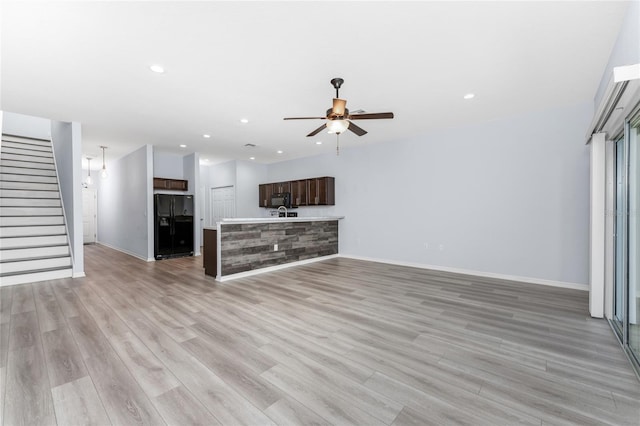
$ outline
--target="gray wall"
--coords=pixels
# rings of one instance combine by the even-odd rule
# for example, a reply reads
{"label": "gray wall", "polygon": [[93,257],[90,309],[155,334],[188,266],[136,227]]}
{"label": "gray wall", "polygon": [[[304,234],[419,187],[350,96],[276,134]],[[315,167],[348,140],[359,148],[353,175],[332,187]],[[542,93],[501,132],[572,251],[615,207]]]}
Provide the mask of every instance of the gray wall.
{"label": "gray wall", "polygon": [[81,145],[81,127],[79,123],[72,123],[51,121],[51,134],[59,180],[61,196],[64,207],[71,250],[73,254],[73,276],[84,276],[83,229],[82,184],[83,174],[81,168],[82,158]]}
{"label": "gray wall", "polygon": [[147,145],[128,155],[107,164],[110,176],[106,179],[96,179],[98,190],[98,242],[143,259],[148,260],[153,259],[153,221],[152,186],[152,166],[153,162],[151,145]]}
{"label": "gray wall", "polygon": [[589,103],[511,117],[475,125],[433,132],[418,138],[343,150],[339,157],[331,154],[272,164],[268,169],[268,181],[274,181],[327,175],[336,177],[336,207],[300,208],[298,213],[303,216],[322,214],[347,216],[340,224],[340,254],[495,274],[501,274],[534,279],[583,284],[588,283],[588,182],[589,172],[588,151],[584,143],[584,131],[594,111]]}

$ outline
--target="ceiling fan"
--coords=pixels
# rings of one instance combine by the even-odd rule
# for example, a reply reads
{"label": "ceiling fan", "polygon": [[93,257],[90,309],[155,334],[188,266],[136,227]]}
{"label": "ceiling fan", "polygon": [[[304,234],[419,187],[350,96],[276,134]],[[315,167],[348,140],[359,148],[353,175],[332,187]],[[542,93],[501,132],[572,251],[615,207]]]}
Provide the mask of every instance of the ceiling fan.
{"label": "ceiling fan", "polygon": [[339,98],[339,90],[344,81],[342,78],[334,78],[330,81],[336,91],[336,96],[333,100],[333,107],[327,110],[325,117],[288,117],[283,120],[294,120],[315,119],[326,120],[326,123],[308,134],[307,137],[313,137],[327,127],[330,133],[340,134],[348,129],[359,136],[365,135],[367,131],[353,123],[352,120],[377,119],[390,119],[394,118],[393,112],[375,113],[350,114],[346,106],[346,100]]}

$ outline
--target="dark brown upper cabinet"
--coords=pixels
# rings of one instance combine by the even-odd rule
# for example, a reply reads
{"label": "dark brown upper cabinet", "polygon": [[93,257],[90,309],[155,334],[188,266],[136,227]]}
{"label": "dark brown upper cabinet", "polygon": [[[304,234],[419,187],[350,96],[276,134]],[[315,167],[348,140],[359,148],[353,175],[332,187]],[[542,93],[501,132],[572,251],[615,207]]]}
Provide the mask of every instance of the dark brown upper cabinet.
{"label": "dark brown upper cabinet", "polygon": [[184,191],[188,191],[188,180],[183,180],[175,179],[161,178],[153,177],[153,189],[169,190]]}
{"label": "dark brown upper cabinet", "polygon": [[259,207],[270,207],[271,195],[273,194],[287,192],[291,193],[291,198],[292,206],[323,205],[335,205],[335,178],[331,177],[321,177],[317,178],[303,179],[286,182],[259,184]]}

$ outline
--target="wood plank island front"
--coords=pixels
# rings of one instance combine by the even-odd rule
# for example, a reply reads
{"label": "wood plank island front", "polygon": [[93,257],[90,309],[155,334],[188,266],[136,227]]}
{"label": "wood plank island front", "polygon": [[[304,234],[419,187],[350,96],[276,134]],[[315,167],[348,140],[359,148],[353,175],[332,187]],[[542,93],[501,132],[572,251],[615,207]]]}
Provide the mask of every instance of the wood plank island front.
{"label": "wood plank island front", "polygon": [[[205,233],[216,231],[217,248],[207,247],[207,242],[212,240],[205,237],[204,256],[212,256],[215,252],[217,256],[216,280],[220,281],[308,262],[338,254],[338,221],[344,217],[291,217],[287,218],[250,218],[224,219],[215,227],[205,227]],[[208,274],[213,275],[210,270],[204,270]]]}

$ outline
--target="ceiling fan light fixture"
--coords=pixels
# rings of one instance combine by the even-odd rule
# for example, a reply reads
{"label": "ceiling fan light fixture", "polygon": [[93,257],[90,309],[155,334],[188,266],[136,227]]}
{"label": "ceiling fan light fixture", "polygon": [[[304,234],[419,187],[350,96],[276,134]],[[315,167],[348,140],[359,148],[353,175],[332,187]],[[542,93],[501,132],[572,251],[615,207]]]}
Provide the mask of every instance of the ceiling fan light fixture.
{"label": "ceiling fan light fixture", "polygon": [[339,134],[342,133],[348,129],[349,125],[349,121],[347,120],[331,120],[327,121],[326,126],[328,129],[328,133],[335,133]]}

